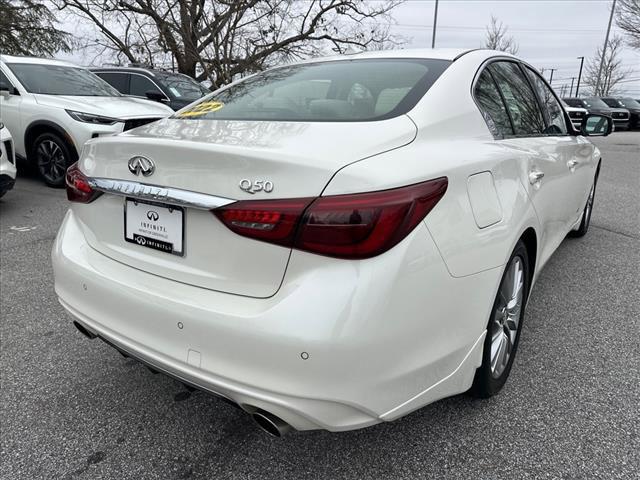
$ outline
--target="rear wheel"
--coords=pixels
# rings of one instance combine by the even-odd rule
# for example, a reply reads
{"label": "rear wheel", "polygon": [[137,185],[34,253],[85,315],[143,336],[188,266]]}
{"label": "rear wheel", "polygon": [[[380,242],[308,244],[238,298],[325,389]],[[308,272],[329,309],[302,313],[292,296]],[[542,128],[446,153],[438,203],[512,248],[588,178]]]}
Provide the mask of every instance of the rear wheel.
{"label": "rear wheel", "polygon": [[74,161],[71,151],[67,144],[57,135],[53,133],[43,133],[36,138],[33,148],[33,152],[35,163],[38,173],[47,185],[54,187],[64,187],[66,170]]}
{"label": "rear wheel", "polygon": [[475,395],[484,398],[497,394],[503,386],[509,375],[516,353],[523,321],[525,306],[529,285],[529,263],[527,251],[523,242],[519,241],[510,258],[501,281],[489,321],[484,344],[482,365],[477,369],[472,390]]}

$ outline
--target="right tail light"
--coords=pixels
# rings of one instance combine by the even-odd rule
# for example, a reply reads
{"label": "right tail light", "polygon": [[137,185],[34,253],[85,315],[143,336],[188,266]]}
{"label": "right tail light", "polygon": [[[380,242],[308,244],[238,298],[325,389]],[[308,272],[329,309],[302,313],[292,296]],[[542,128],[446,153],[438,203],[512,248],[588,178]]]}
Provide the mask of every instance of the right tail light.
{"label": "right tail light", "polygon": [[448,184],[446,176],[404,187],[375,192],[307,198],[255,201],[241,201],[213,210],[214,214],[230,229],[239,235],[283,246],[328,256],[349,259],[361,259],[373,257],[387,251],[405,238],[425,217],[445,194]]}

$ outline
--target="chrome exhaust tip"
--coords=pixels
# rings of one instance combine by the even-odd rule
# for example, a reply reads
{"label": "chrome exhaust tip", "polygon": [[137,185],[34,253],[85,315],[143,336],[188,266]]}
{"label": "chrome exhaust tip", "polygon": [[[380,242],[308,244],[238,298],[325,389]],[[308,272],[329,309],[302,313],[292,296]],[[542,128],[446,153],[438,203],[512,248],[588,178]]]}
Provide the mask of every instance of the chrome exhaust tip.
{"label": "chrome exhaust tip", "polygon": [[276,437],[281,437],[293,429],[294,428],[278,417],[270,413],[263,410],[256,410],[251,416],[255,423],[265,432],[271,436]]}

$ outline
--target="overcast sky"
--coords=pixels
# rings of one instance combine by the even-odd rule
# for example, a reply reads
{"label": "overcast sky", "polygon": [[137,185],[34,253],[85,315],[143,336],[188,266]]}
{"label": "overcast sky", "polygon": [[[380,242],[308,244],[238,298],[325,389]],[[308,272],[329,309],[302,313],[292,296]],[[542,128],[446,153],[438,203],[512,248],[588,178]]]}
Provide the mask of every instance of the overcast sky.
{"label": "overcast sky", "polygon": [[[611,0],[509,0],[495,1],[473,0],[439,0],[436,40],[436,47],[465,47],[476,48],[482,45],[486,32],[485,28],[493,15],[503,22],[519,45],[519,56],[538,68],[555,68],[553,86],[559,90],[565,82],[571,84],[571,77],[577,76],[580,62],[576,57],[581,56],[588,58],[594,55],[596,48],[603,45],[611,7]],[[433,21],[434,0],[409,0],[393,13],[397,23],[393,31],[411,39],[411,47],[430,47]],[[640,51],[625,47],[623,58],[626,67],[634,72],[629,77],[636,80],[624,83],[628,93],[640,99]],[[622,32],[616,28],[614,19],[611,35]],[[545,76],[548,80],[550,71],[546,71]]]}
{"label": "overcast sky", "polygon": [[[575,57],[584,56],[588,59],[594,55],[597,47],[603,45],[611,6],[611,0],[496,0],[492,1],[478,0],[440,0],[439,4],[436,41],[436,47],[452,47],[477,48],[482,46],[488,24],[492,14],[502,21],[519,45],[518,55],[539,69],[545,68],[545,78],[549,78],[549,69],[555,68],[553,86],[559,91],[565,83],[570,86],[571,77],[577,77],[580,61]],[[392,12],[397,23],[392,31],[409,39],[408,47],[431,47],[434,0],[409,0]],[[623,56],[625,67],[632,71],[624,86],[629,95],[640,98],[640,51],[624,47]],[[80,51],[67,55],[60,55],[78,63],[90,61]],[[61,24],[64,29],[77,32],[78,24],[68,19]],[[622,32],[615,26],[615,20],[611,35]]]}

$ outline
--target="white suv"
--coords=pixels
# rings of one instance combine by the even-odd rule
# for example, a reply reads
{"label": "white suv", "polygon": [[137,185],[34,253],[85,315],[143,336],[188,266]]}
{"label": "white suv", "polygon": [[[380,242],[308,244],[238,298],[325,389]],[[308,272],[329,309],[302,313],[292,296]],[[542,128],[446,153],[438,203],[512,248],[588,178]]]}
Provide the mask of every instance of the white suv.
{"label": "white suv", "polygon": [[66,168],[76,161],[84,143],[92,138],[114,134],[140,126],[170,115],[174,111],[160,103],[121,95],[117,90],[86,69],[67,62],[44,59],[0,55],[0,109],[2,122],[9,128],[14,140],[16,157],[26,159],[28,165],[35,168],[49,186],[63,186]]}
{"label": "white suv", "polygon": [[9,190],[13,188],[16,176],[15,159],[12,138],[7,128],[0,121],[0,198]]}

